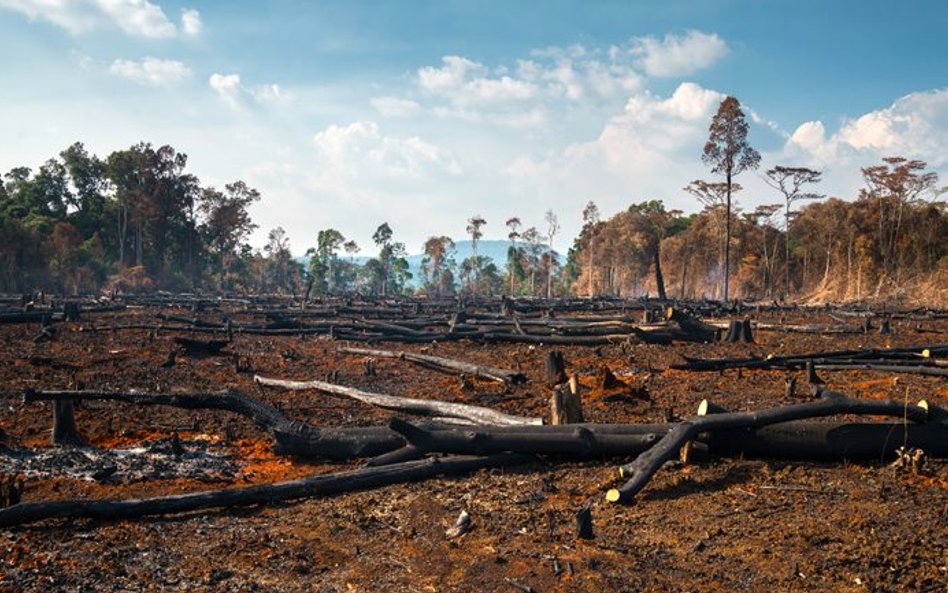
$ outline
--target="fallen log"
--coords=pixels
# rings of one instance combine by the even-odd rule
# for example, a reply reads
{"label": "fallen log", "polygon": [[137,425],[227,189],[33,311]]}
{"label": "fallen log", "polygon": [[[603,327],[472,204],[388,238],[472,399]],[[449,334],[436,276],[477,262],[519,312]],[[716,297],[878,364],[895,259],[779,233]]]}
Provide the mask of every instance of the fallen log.
{"label": "fallen log", "polygon": [[485,468],[519,465],[531,462],[531,457],[513,454],[502,454],[493,456],[419,460],[384,466],[359,469],[251,487],[213,490],[201,492],[141,499],[117,500],[67,500],[19,503],[0,510],[0,527],[11,527],[56,518],[82,518],[104,521],[126,520],[150,516],[182,513],[211,508],[267,504],[279,501],[319,497],[425,479],[441,475],[453,475]]}
{"label": "fallen log", "polygon": [[521,384],[527,382],[527,377],[523,373],[473,364],[437,356],[408,352],[402,352],[345,347],[341,347],[336,350],[342,353],[369,356],[383,358],[393,358],[406,360],[438,371],[454,374],[458,373],[508,384]]}
{"label": "fallen log", "polygon": [[896,374],[910,374],[928,376],[948,377],[948,369],[944,368],[934,368],[930,366],[916,365],[897,365],[866,363],[860,362],[848,364],[818,363],[814,365],[816,369],[830,371],[867,371],[882,372]]}
{"label": "fallen log", "polygon": [[418,451],[448,453],[462,452],[466,454],[483,455],[505,452],[593,457],[632,455],[642,453],[657,442],[664,433],[642,431],[626,434],[597,433],[582,425],[571,425],[569,430],[549,431],[498,432],[489,427],[473,427],[469,429],[426,429],[394,417],[389,423],[389,427],[400,434]]}
{"label": "fallen log", "polygon": [[278,409],[240,393],[230,391],[214,393],[174,394],[66,390],[56,391],[41,391],[27,390],[23,396],[26,403],[46,400],[56,402],[64,401],[101,400],[119,401],[136,405],[163,405],[191,409],[210,409],[232,412],[248,418],[273,436],[275,453],[313,459],[347,460],[356,457],[373,457],[404,446],[405,442],[398,434],[385,427],[353,427],[349,428],[317,427],[290,420]]}
{"label": "fallen log", "polygon": [[946,426],[945,411],[928,406],[910,406],[891,400],[869,400],[849,398],[826,390],[821,390],[821,400],[754,412],[712,414],[689,419],[681,422],[663,436],[659,442],[632,462],[620,468],[620,475],[629,479],[622,487],[607,491],[607,501],[628,504],[638,492],[642,490],[665,462],[678,456],[681,448],[687,441],[695,439],[699,434],[723,430],[755,428],[796,420],[842,414],[873,415],[903,417],[908,421],[923,423],[932,419]]}
{"label": "fallen log", "polygon": [[467,419],[479,424],[492,425],[533,425],[542,424],[542,419],[513,416],[478,406],[448,402],[400,397],[363,391],[358,389],[321,381],[296,381],[276,379],[255,375],[254,380],[258,384],[293,390],[304,390],[313,389],[328,393],[349,397],[377,407],[423,415]]}

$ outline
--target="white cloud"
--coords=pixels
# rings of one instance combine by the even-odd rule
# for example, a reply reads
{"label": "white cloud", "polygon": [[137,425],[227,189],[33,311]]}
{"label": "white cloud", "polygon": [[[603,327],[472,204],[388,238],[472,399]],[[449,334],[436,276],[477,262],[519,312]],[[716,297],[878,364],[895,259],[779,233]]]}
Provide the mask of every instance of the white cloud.
{"label": "white cloud", "polygon": [[382,115],[386,117],[407,117],[418,114],[421,110],[420,104],[413,100],[403,99],[396,97],[386,96],[384,97],[377,97],[370,100],[371,105]]}
{"label": "white cloud", "polygon": [[165,38],[174,37],[177,32],[175,25],[168,19],[161,7],[146,0],[0,0],[0,6],[24,14],[31,20],[45,21],[60,27],[73,34],[85,33],[102,28],[117,28],[130,35],[151,38]]}
{"label": "white cloud", "polygon": [[199,12],[194,9],[183,9],[182,12],[181,23],[181,27],[184,33],[189,36],[196,36],[200,34],[203,28],[203,23]]}
{"label": "white cloud", "polygon": [[672,77],[690,75],[715,63],[729,52],[725,41],[716,34],[709,34],[693,30],[682,35],[668,34],[661,40],[654,37],[641,37],[633,40],[632,53],[638,57],[637,63],[648,75],[658,77]]}
{"label": "white cloud", "polygon": [[442,67],[423,67],[418,72],[418,85],[424,91],[450,99],[453,103],[461,105],[475,103],[497,103],[511,101],[522,101],[534,97],[538,89],[534,84],[505,75],[498,78],[487,77],[488,70],[484,65],[459,56],[447,56],[442,58]]}
{"label": "white cloud", "polygon": [[830,165],[853,161],[870,162],[886,156],[896,155],[925,160],[932,166],[942,167],[948,164],[948,88],[914,93],[899,98],[886,108],[870,112],[844,122],[836,133],[827,135],[823,122],[813,121],[802,123],[788,139],[786,147],[789,153],[797,155],[815,165]]}
{"label": "white cloud", "polygon": [[228,106],[237,110],[241,109],[241,102],[242,86],[240,80],[240,76],[236,74],[224,74],[214,73],[209,78],[209,85]]}
{"label": "white cloud", "polygon": [[460,56],[444,56],[440,66],[428,66],[418,69],[416,80],[418,87],[432,104],[423,106],[440,116],[519,127],[539,126],[548,123],[547,112],[549,106],[562,101],[575,102],[609,99],[643,88],[643,78],[634,69],[628,53],[615,55],[575,45],[565,48],[552,47],[532,52],[530,59],[518,60],[513,68],[502,65],[490,68],[482,63]]}
{"label": "white cloud", "polygon": [[243,85],[239,74],[224,74],[214,73],[209,77],[208,84],[216,92],[223,102],[236,111],[244,111],[248,100],[261,104],[284,104],[293,101],[293,96],[277,84],[268,84],[249,87]]}
{"label": "white cloud", "polygon": [[324,130],[314,135],[313,141],[322,166],[328,176],[338,179],[365,178],[373,176],[420,179],[430,175],[444,173],[455,175],[461,172],[459,164],[444,151],[416,136],[401,139],[383,135],[375,121],[357,121],[347,125],[330,125]]}
{"label": "white cloud", "polygon": [[523,194],[545,196],[561,209],[574,202],[577,195],[594,198],[605,212],[614,211],[627,206],[630,200],[664,199],[670,207],[685,207],[690,205],[680,188],[692,179],[708,175],[700,160],[708,123],[725,95],[692,83],[683,83],[666,99],[647,92],[635,93],[627,102],[623,111],[608,120],[594,140],[575,143],[544,155],[520,155],[506,169],[507,177]]}
{"label": "white cloud", "polygon": [[178,83],[191,76],[191,70],[181,61],[157,59],[152,57],[148,57],[140,61],[116,59],[108,69],[112,74],[126,78],[140,85],[156,86],[163,86]]}

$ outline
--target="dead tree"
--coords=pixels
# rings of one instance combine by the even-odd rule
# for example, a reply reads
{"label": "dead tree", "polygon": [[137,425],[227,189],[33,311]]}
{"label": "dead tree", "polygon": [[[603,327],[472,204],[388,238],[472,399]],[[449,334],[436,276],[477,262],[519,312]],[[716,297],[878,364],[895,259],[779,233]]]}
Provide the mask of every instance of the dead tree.
{"label": "dead tree", "polygon": [[[713,414],[694,418],[679,423],[662,438],[660,442],[632,462],[620,468],[620,475],[629,479],[624,485],[607,493],[608,502],[630,503],[636,494],[641,491],[666,461],[677,457],[682,446],[702,433],[725,430],[755,428],[802,419],[843,414],[879,415],[901,417],[913,422],[923,423],[930,420],[931,409],[921,406],[908,406],[892,400],[865,400],[849,398],[837,393],[824,390],[819,394],[823,397],[817,401],[754,412]],[[939,412],[937,421],[945,423],[944,412]]]}
{"label": "dead tree", "polygon": [[339,347],[337,352],[383,358],[393,358],[405,360],[433,370],[454,374],[462,373],[467,375],[508,384],[521,384],[527,382],[527,377],[523,373],[479,365],[437,356],[407,352],[402,352],[345,347]]}
{"label": "dead tree", "polygon": [[259,384],[293,390],[302,390],[313,389],[337,395],[346,396],[371,405],[387,409],[438,417],[465,419],[478,424],[509,425],[542,424],[542,420],[538,418],[528,418],[506,414],[482,407],[456,403],[400,397],[363,391],[358,389],[320,381],[292,381],[268,378],[256,375],[253,380]]}
{"label": "dead tree", "polygon": [[10,527],[56,518],[83,518],[108,521],[126,520],[148,516],[175,514],[211,508],[273,503],[279,501],[327,496],[346,492],[370,489],[394,484],[420,480],[440,475],[455,475],[485,468],[524,464],[532,459],[521,455],[502,454],[494,456],[419,460],[384,466],[353,470],[264,485],[216,490],[142,499],[118,500],[66,500],[43,502],[20,503],[0,510],[0,527]]}

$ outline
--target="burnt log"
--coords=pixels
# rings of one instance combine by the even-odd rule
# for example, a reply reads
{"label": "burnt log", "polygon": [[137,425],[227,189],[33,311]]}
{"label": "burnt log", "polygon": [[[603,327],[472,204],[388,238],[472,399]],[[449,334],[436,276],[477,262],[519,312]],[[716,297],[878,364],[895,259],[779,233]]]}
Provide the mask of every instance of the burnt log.
{"label": "burnt log", "polygon": [[441,475],[457,475],[486,468],[519,465],[533,461],[530,457],[506,454],[486,457],[464,457],[441,459],[427,459],[377,467],[359,469],[263,485],[141,499],[115,500],[69,500],[21,503],[0,510],[0,527],[17,526],[55,518],[83,518],[102,521],[114,521],[161,515],[175,514],[212,508],[267,504],[283,501],[326,496],[421,480]]}
{"label": "burnt log", "polygon": [[555,455],[578,456],[583,458],[632,455],[641,453],[656,443],[664,433],[651,431],[649,426],[637,427],[629,426],[629,433],[595,432],[595,425],[576,425],[525,427],[521,430],[499,430],[494,427],[473,427],[462,429],[427,429],[394,417],[388,425],[418,450],[426,452],[452,453],[463,452],[468,455],[486,455],[503,452]]}
{"label": "burnt log", "polygon": [[[631,463],[620,467],[620,475],[629,479],[622,487],[607,491],[607,501],[628,504],[646,485],[665,462],[678,456],[681,448],[687,441],[695,439],[699,434],[717,431],[756,428],[796,420],[842,414],[873,415],[903,417],[908,421],[924,423],[933,417],[931,407],[911,406],[891,400],[867,400],[851,398],[833,392],[822,390],[822,400],[753,412],[730,412],[697,417],[680,422],[662,438],[660,442],[638,457]],[[938,415],[936,421],[945,426],[943,413]]]}

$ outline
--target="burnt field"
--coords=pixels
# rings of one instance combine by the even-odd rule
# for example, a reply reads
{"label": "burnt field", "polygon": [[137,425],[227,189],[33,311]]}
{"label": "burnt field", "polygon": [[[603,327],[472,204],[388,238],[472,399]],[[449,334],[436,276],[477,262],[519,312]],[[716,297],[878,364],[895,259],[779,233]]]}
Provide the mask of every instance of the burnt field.
{"label": "burnt field", "polygon": [[[0,591],[709,591],[948,591],[948,475],[940,410],[948,407],[948,387],[940,357],[948,357],[948,319],[938,313],[754,307],[727,310],[701,303],[672,308],[683,317],[666,320],[664,306],[640,301],[323,302],[305,307],[277,299],[225,302],[166,297],[81,304],[78,313],[37,303],[27,316],[15,302],[0,313],[0,466],[4,495],[0,531]],[[574,376],[586,428],[569,434],[591,442],[599,425],[654,424],[658,440],[678,421],[695,415],[703,399],[735,413],[818,403],[828,390],[858,400],[902,405],[902,417],[884,417],[871,406],[863,414],[822,415],[813,422],[890,423],[884,444],[847,460],[811,459],[784,445],[763,456],[728,449],[734,431],[695,440],[685,463],[676,455],[622,505],[606,501],[606,494],[626,482],[616,469],[636,458],[599,449],[532,452],[516,458],[489,452],[492,467],[381,486],[347,487],[347,493],[283,497],[274,492],[266,501],[117,519],[55,518],[27,522],[17,511],[37,502],[144,498],[249,487],[360,469],[385,446],[360,456],[292,454],[282,436],[305,426],[322,428],[387,427],[393,417],[445,433],[451,419],[427,419],[315,388],[293,390],[261,384],[259,378],[326,382],[375,394],[479,406],[514,418],[550,421],[553,386],[548,368],[553,351],[562,353],[564,369],[552,368],[553,384]],[[188,396],[226,391],[251,398],[286,417],[284,424],[221,409],[182,408]],[[70,399],[81,446],[52,447],[53,405]],[[925,451],[894,468],[894,448],[925,434]],[[476,365],[472,371],[435,369],[428,356]],[[578,536],[577,514],[588,508],[593,532]],[[408,461],[423,455],[451,459],[419,441]],[[728,359],[727,368],[690,369],[710,359]],[[733,333],[734,341],[702,339],[701,331]],[[142,402],[141,394],[177,396],[178,400]],[[730,321],[749,319],[753,335],[745,335]],[[489,429],[465,426],[454,435]],[[493,379],[484,369],[510,372]],[[69,389],[68,398],[45,392]],[[821,353],[808,362],[793,357]],[[462,510],[470,519],[456,528]]]}

